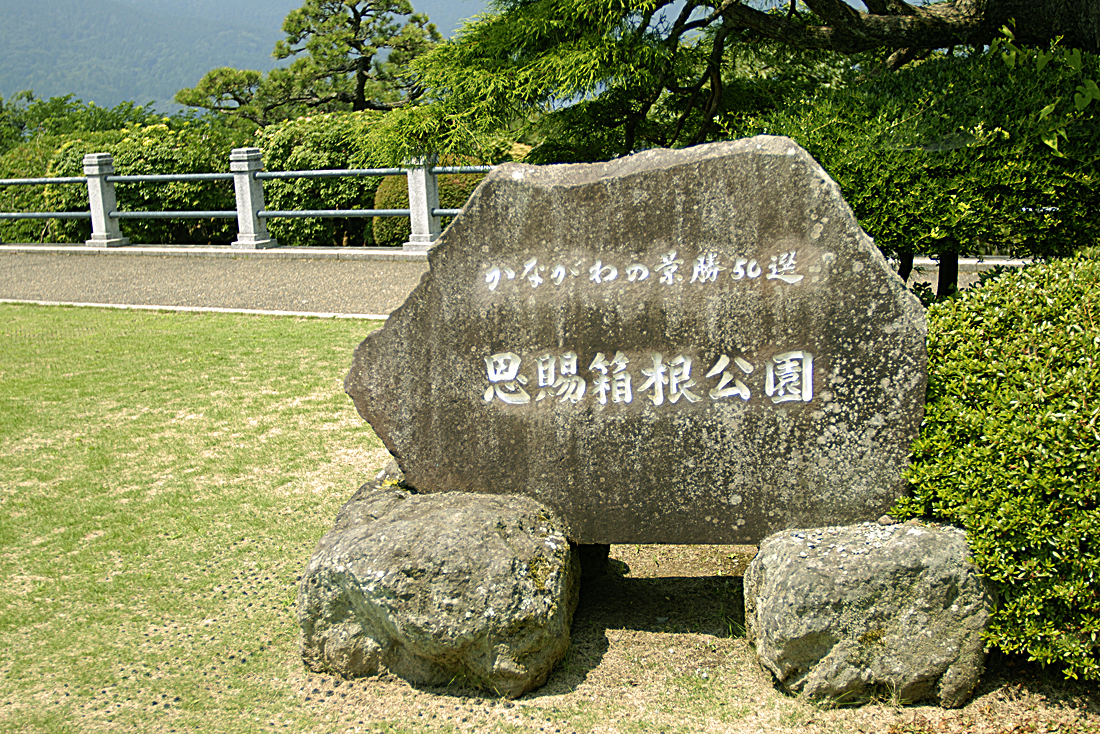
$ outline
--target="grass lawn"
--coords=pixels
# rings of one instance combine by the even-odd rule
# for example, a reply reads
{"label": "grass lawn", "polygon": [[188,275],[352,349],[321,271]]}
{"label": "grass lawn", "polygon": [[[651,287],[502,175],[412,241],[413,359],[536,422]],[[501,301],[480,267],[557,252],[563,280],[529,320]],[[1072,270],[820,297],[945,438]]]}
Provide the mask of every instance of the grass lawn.
{"label": "grass lawn", "polygon": [[583,588],[572,631],[572,649],[544,687],[514,702],[496,699],[477,691],[412,686],[390,675],[349,682],[305,670],[298,653],[295,608],[298,576],[344,501],[389,459],[341,389],[353,348],[378,322],[0,305],[0,732],[359,732],[624,733],[947,734],[1100,733],[1100,699],[1092,686],[1066,683],[1018,659],[993,660],[971,704],[955,711],[883,701],[851,709],[824,708],[779,692],[743,638],[740,575],[755,549],[717,546],[613,546],[616,572]]}
{"label": "grass lawn", "polygon": [[294,610],[297,577],[343,501],[385,463],[386,455],[341,388],[353,348],[378,322],[0,305],[0,579],[0,732],[169,731],[237,732],[312,729],[321,724],[286,681],[299,671]]}

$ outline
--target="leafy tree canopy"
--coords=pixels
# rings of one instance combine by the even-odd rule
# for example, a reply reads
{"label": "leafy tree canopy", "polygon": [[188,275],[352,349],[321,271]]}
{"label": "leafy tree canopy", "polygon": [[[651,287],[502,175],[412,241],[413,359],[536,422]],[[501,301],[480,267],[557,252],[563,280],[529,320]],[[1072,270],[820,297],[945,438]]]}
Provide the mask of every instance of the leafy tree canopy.
{"label": "leafy tree canopy", "polygon": [[59,135],[80,132],[97,132],[121,129],[129,125],[142,125],[163,122],[164,118],[156,113],[151,102],[143,106],[130,102],[125,102],[111,108],[100,107],[93,103],[85,103],[72,95],[43,99],[36,98],[32,90],[18,93],[6,102],[0,97],[0,154],[25,141],[41,135]]}
{"label": "leafy tree canopy", "polygon": [[[765,131],[790,135],[810,149],[841,184],[861,219],[887,252],[906,258],[916,251],[941,256],[942,293],[953,291],[957,256],[991,249],[1043,257],[1068,252],[1092,240],[1074,222],[1095,215],[1094,181],[1097,103],[1095,55],[1063,46],[1054,35],[1078,27],[1058,9],[1073,6],[1100,19],[1100,0],[1044,0],[1031,4],[957,1],[910,5],[900,2],[866,2],[866,13],[839,2],[744,3],[711,0],[495,0],[492,12],[467,26],[454,42],[437,45],[412,63],[431,103],[391,114],[364,134],[376,138],[371,155],[397,161],[431,153],[477,153],[505,131],[536,146],[526,160],[542,163],[607,159],[650,147],[678,147]],[[990,27],[991,18],[1004,19],[1007,8],[1019,13],[1011,30]],[[1045,46],[1027,49],[1025,40],[1043,37]],[[997,42],[992,53],[979,44]]]}
{"label": "leafy tree canopy", "polygon": [[1095,19],[1100,34],[1100,0],[1045,0],[1020,4],[1014,0],[960,0],[913,5],[896,0],[868,0],[864,13],[839,0],[777,1],[693,0],[493,0],[492,11],[466,26],[454,42],[438,45],[412,63],[426,94],[448,109],[416,112],[422,118],[395,124],[395,132],[421,136],[404,143],[411,150],[467,145],[481,134],[508,127],[551,144],[535,151],[534,160],[582,160],[619,155],[650,146],[679,147],[721,137],[720,118],[732,114],[754,114],[929,56],[936,48],[976,49],[998,37],[1001,22],[1016,18],[1015,44],[1042,37],[1042,47],[1072,30],[1085,50],[1097,45],[1075,14],[1063,12],[1070,6]]}
{"label": "leafy tree canopy", "polygon": [[423,90],[407,72],[408,63],[442,38],[424,14],[414,14],[409,0],[308,0],[286,17],[283,27],[286,37],[275,45],[274,57],[293,60],[289,67],[275,69],[266,75],[258,71],[218,68],[207,73],[195,87],[180,90],[174,98],[178,103],[230,115],[262,127],[310,110],[320,112],[337,111],[392,110],[419,98]]}
{"label": "leafy tree canopy", "polygon": [[1100,212],[1100,183],[1096,177],[1100,132],[1100,105],[1089,103],[1077,90],[1099,72],[1096,56],[1062,52],[1055,44],[1049,52],[1022,51],[1011,68],[994,54],[936,55],[920,63],[889,74],[857,80],[844,87],[824,90],[800,103],[751,118],[722,119],[731,137],[763,133],[788,135],[807,148],[841,186],[862,225],[883,251],[910,263],[914,253],[940,257],[940,295],[953,291],[955,275],[948,271],[959,255],[1001,253],[1042,259],[1066,255],[1097,240],[1091,223]]}

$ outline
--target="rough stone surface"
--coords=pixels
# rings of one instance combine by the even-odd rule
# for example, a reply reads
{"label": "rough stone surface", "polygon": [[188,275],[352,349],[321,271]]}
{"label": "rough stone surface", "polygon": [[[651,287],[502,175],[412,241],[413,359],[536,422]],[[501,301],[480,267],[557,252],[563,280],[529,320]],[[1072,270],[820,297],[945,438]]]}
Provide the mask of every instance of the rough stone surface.
{"label": "rough stone surface", "polygon": [[553,513],[525,497],[465,494],[414,495],[386,479],[363,486],[340,512],[332,530],[322,538],[301,580],[298,597],[301,654],[308,668],[349,677],[367,676],[385,670],[418,684],[439,685],[460,677],[502,695],[515,697],[541,684],[568,648],[570,626],[579,588],[580,566]]}
{"label": "rough stone surface", "polygon": [[924,312],[857,223],[835,184],[806,152],[786,138],[762,137],[675,151],[655,150],[607,163],[539,167],[509,163],[491,173],[429,254],[430,271],[400,309],[358,347],[344,387],[400,465],[409,484],[421,492],[519,493],[536,499],[559,511],[576,543],[754,543],[778,529],[877,519],[906,490],[900,475],[923,414],[926,373]]}
{"label": "rough stone surface", "polygon": [[764,540],[744,576],[747,636],[761,661],[786,690],[813,698],[854,704],[876,696],[908,702],[934,698],[944,707],[959,707],[967,701],[982,672],[986,655],[981,637],[993,608],[994,597],[969,561],[965,534],[956,528],[919,525],[912,523],[884,526],[873,524],[780,532]]}

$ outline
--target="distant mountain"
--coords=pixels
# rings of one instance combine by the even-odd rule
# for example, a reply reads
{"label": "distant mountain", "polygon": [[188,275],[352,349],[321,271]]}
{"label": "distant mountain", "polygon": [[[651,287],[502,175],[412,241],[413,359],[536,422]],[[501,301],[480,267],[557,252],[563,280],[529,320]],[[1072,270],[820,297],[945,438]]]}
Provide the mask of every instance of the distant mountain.
{"label": "distant mountain", "polygon": [[[274,18],[274,26],[278,31],[286,14],[292,9],[300,6],[304,0],[284,0],[276,2],[271,0],[117,0],[125,4],[148,10],[155,10],[181,16],[241,24],[259,23],[269,25]],[[484,11],[486,0],[412,0],[415,11],[428,14],[443,35],[449,37],[459,26],[461,21]]]}
{"label": "distant mountain", "polygon": [[[70,94],[101,106],[113,106],[124,101],[157,102],[157,108],[166,112],[178,107],[170,102],[177,90],[194,85],[210,69],[221,66],[268,70],[277,64],[270,54],[277,40],[283,37],[281,26],[286,13],[301,5],[302,0],[32,0],[0,0],[0,49],[0,94],[7,98],[19,91],[30,88],[41,98]],[[445,35],[451,35],[461,20],[484,11],[485,0],[414,0],[417,11],[427,13]]]}
{"label": "distant mountain", "polygon": [[461,21],[472,18],[476,15],[486,12],[487,0],[411,0],[416,12],[426,13],[445,37],[450,37],[461,26]]}
{"label": "distant mountain", "polygon": [[151,2],[132,3],[119,0],[0,0],[0,46],[6,52],[0,56],[0,93],[7,97],[23,89],[31,89],[42,98],[72,93],[87,102],[109,107],[128,100],[144,103],[154,100],[160,103],[170,102],[177,89],[194,85],[206,71],[219,65],[268,70],[276,64],[270,53],[280,35],[281,18],[269,13],[266,24],[234,24],[196,17],[173,14]]}
{"label": "distant mountain", "polygon": [[121,4],[146,11],[181,17],[209,20],[243,26],[253,25],[266,28],[274,28],[277,39],[284,18],[289,11],[301,5],[304,0],[115,0]]}

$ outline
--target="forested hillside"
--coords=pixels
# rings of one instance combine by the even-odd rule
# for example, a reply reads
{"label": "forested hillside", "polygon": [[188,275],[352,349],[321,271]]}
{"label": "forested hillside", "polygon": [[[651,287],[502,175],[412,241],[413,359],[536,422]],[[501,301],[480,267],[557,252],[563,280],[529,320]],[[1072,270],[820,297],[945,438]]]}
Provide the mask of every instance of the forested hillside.
{"label": "forested hillside", "polygon": [[142,10],[184,17],[197,18],[241,25],[256,24],[265,27],[273,27],[277,30],[286,14],[292,9],[300,4],[302,0],[114,0],[121,4]]}
{"label": "forested hillside", "polygon": [[[181,88],[193,86],[208,70],[221,66],[266,71],[277,65],[271,54],[276,41],[283,37],[281,27],[286,14],[301,4],[302,0],[33,0],[0,0],[0,46],[6,51],[0,58],[0,95],[6,99],[21,90],[30,89],[40,98],[74,94],[76,98],[109,107],[129,100],[141,104],[156,100],[158,109],[167,111],[179,107],[171,102],[174,94]],[[426,12],[444,35],[448,37],[463,19],[484,11],[483,0],[424,0],[413,3],[418,12]]]}
{"label": "forested hillside", "polygon": [[[212,67],[221,65],[266,70],[276,65],[271,53],[285,14],[299,3],[293,0],[223,4],[227,10],[219,15],[216,11],[219,4],[205,0],[34,0],[0,0],[0,46],[6,51],[0,58],[0,94],[6,98],[23,89],[33,89],[37,96],[45,98],[72,93],[84,100],[110,107],[124,101],[169,103],[177,90],[190,85]],[[255,6],[254,21],[235,19],[247,5]]]}

